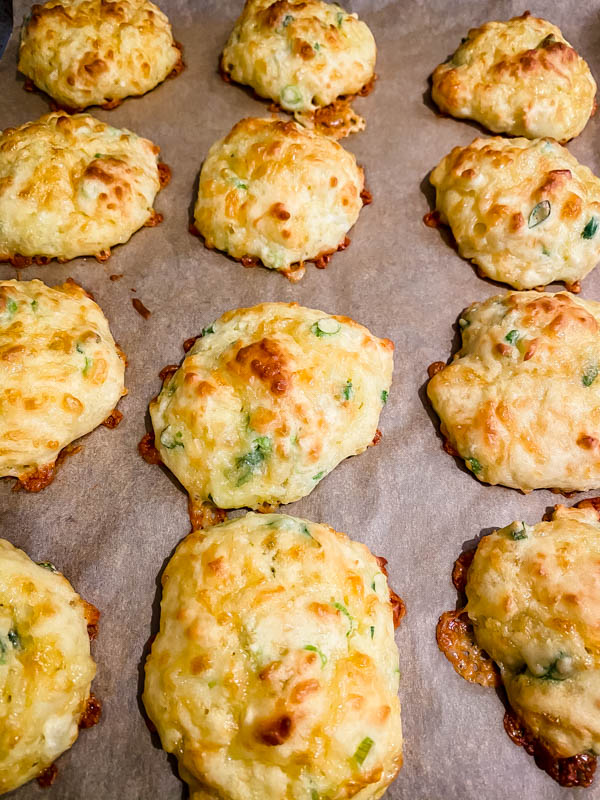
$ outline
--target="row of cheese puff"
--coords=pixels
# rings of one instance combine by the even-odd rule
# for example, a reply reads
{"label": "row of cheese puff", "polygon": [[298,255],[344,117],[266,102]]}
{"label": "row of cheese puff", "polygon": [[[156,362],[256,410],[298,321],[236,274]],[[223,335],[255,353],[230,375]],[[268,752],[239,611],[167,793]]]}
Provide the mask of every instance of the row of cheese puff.
{"label": "row of cheese puff", "polygon": [[[361,452],[379,440],[378,419],[389,393],[393,366],[393,342],[375,337],[353,319],[291,304],[269,303],[230,311],[185,344],[187,354],[181,365],[171,365],[162,370],[163,388],[149,406],[154,430],[139,445],[148,461],[162,461],[176,475],[190,495],[191,511],[276,505],[304,498],[342,459]],[[600,487],[598,406],[600,402],[600,304],[566,293],[511,292],[471,305],[458,319],[464,343],[449,365],[439,361],[430,367],[429,397],[441,420],[447,449],[461,458],[479,480],[529,491],[538,487],[581,492]],[[120,415],[115,408],[124,390],[124,358],[98,305],[73,280],[52,289],[39,281],[0,281],[0,476],[15,476],[25,488],[36,491],[51,481],[60,451],[101,423],[114,427]]]}
{"label": "row of cheese puff", "polygon": [[[128,131],[116,129],[85,114],[72,116],[54,112],[35,122],[4,131],[0,139],[0,258],[16,265],[89,255],[105,259],[114,245],[126,242],[139,227],[157,224],[163,218],[152,209],[155,196],[167,179],[166,166],[159,162],[158,147]],[[212,146],[201,170],[194,215],[195,228],[208,246],[218,248],[246,265],[261,263],[298,281],[309,259],[324,267],[334,251],[349,244],[346,236],[367,199],[363,173],[353,155],[332,140],[287,121],[250,118],[240,121],[225,138]],[[438,218],[450,225],[462,255],[475,261],[485,275],[519,288],[534,288],[562,279],[574,291],[600,258],[600,180],[557,142],[547,139],[506,139],[498,137],[455,148],[432,172]]]}
{"label": "row of cheese puff", "polygon": [[[189,784],[192,799],[246,800],[251,797],[324,799],[343,796],[371,800],[381,797],[402,766],[402,736],[398,695],[399,661],[393,630],[405,611],[402,602],[388,586],[384,559],[374,557],[365,546],[324,525],[285,515],[249,513],[201,532],[194,531],[182,541],[163,573],[160,629],[146,662],[143,702],[166,750],[177,755],[181,777]],[[553,776],[564,785],[590,785],[600,744],[600,672],[598,640],[600,529],[598,509],[590,502],[582,508],[557,507],[553,520],[531,526],[519,521],[481,540],[468,571],[466,607],[450,616],[467,615],[476,644],[438,628],[439,644],[462,675],[485,685],[504,684],[516,723],[549,755]],[[76,594],[66,578],[49,562],[36,563],[4,539],[0,544],[0,795],[36,777],[45,786],[56,778],[55,760],[76,741],[79,728],[98,722],[100,704],[89,691],[97,668],[90,652],[90,639],[97,629],[99,613]],[[481,671],[481,649],[490,654],[495,682]],[[576,783],[569,777],[577,769]]]}
{"label": "row of cheese puff", "polygon": [[[95,104],[111,110],[126,97],[145,94],[167,78],[177,76],[183,69],[182,46],[174,40],[168,18],[155,4],[146,0],[50,0],[42,5],[34,5],[22,28],[18,67],[33,85],[46,93],[64,110],[80,110]],[[224,78],[251,86],[259,96],[273,100],[282,109],[300,116],[309,127],[315,124],[314,112],[336,103],[346,106],[350,97],[367,89],[374,78],[376,47],[373,36],[367,25],[337,5],[314,0],[247,0],[221,55],[220,68]],[[344,110],[334,126],[322,121],[335,138],[364,126],[364,120]]]}

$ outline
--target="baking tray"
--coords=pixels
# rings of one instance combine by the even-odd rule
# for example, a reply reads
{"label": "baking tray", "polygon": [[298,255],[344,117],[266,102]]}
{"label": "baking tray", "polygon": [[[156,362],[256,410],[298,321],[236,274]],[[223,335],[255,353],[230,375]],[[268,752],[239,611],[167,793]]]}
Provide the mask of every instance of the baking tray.
{"label": "baking tray", "polygon": [[[240,87],[223,83],[217,72],[218,55],[241,8],[241,0],[163,0],[177,39],[183,43],[187,70],[141,99],[129,99],[113,111],[93,109],[95,116],[154,140],[173,171],[173,181],[159,196],[155,207],[166,217],[160,227],[142,229],[104,265],[91,258],[21,270],[22,279],[38,277],[53,285],[71,276],[94,294],[130,361],[125,380],[130,394],[119,403],[125,418],[116,430],[100,428],[83,440],[84,451],[66,460],[52,485],[39,494],[13,493],[11,480],[0,481],[0,533],[38,560],[53,560],[83,596],[102,610],[100,634],[93,646],[99,670],[93,689],[105,704],[101,724],[82,733],[76,745],[60,759],[58,781],[46,791],[33,782],[10,795],[21,800],[81,800],[92,797],[105,800],[176,799],[187,796],[174,764],[146,728],[140,701],[145,650],[149,637],[157,631],[160,575],[175,546],[189,530],[186,497],[174,478],[139,458],[136,445],[148,427],[147,404],[160,387],[159,369],[182,358],[182,343],[227,310],[266,301],[291,301],[352,317],[396,344],[394,383],[380,422],[384,437],[378,446],[341,464],[307,498],[283,508],[284,512],[325,522],[359,540],[389,560],[390,582],[406,602],[407,614],[396,636],[400,652],[405,766],[385,797],[391,800],[501,800],[515,791],[532,798],[600,798],[600,783],[588,790],[561,789],[509,740],[502,727],[503,707],[495,692],[464,682],[437,649],[434,632],[439,613],[456,605],[449,571],[465,543],[516,518],[537,523],[546,509],[562,499],[544,490],[525,496],[514,490],[482,485],[443,450],[425,394],[428,364],[447,357],[457,342],[455,321],[464,306],[503,290],[477,276],[436,231],[421,222],[433,199],[427,174],[449,150],[482,134],[478,125],[437,116],[430,100],[428,76],[455,48],[467,29],[490,19],[506,19],[525,10],[521,4],[497,0],[395,0],[352,0],[349,7],[368,22],[378,42],[376,91],[355,104],[368,121],[366,131],[343,141],[364,167],[374,202],[362,211],[347,250],[336,254],[326,271],[308,267],[305,278],[295,286],[274,271],[247,268],[205,247],[187,232],[200,165],[210,145],[242,117],[268,115],[267,105]],[[600,78],[600,2],[556,2],[539,2],[531,11],[555,22]],[[26,93],[15,66],[20,25],[28,4],[15,2],[15,30],[0,64],[0,128],[23,123],[49,110],[42,95]],[[597,115],[568,149],[598,174],[600,121]],[[582,297],[600,299],[600,269],[584,280]],[[146,321],[131,306],[136,296],[153,312]],[[14,268],[0,264],[0,278],[15,277]]]}

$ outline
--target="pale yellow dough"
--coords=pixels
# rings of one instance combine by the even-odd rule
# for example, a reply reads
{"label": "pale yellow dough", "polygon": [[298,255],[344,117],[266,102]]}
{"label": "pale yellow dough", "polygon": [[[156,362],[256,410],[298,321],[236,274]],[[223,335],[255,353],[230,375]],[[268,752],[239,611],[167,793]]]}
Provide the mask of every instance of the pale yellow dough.
{"label": "pale yellow dough", "polygon": [[134,232],[154,218],[153,203],[161,185],[158,161],[159,147],[127,130],[116,129],[86,114],[71,116],[58,111],[16,128],[5,129],[0,137],[0,260],[13,260],[15,256],[69,259],[89,255],[106,256],[112,246],[126,242]]}
{"label": "pale yellow dough", "polygon": [[473,119],[492,131],[531,138],[549,137],[563,143],[580,134],[595,109],[596,84],[586,63],[569,44],[555,25],[527,13],[504,22],[493,21],[471,30],[451,58],[437,67],[433,74],[432,97],[441,110],[455,117]]}
{"label": "pale yellow dough", "polygon": [[292,502],[310,493],[320,480],[345,458],[362,452],[372,443],[392,379],[393,343],[375,337],[365,328],[345,316],[333,316],[294,304],[266,303],[255,307],[227,312],[198,339],[175,374],[166,379],[159,396],[150,403],[150,411],[160,458],[184,485],[194,504],[211,501],[221,508],[251,507]]}
{"label": "pale yellow dough", "polygon": [[481,539],[468,576],[466,590],[468,601],[467,609],[478,643],[499,665],[510,704],[520,719],[557,757],[567,757],[584,752],[600,753],[600,629],[598,622],[600,611],[600,525],[597,512],[592,506],[580,509],[557,506],[552,521],[530,526],[520,521]]}
{"label": "pale yellow dough", "polygon": [[372,34],[367,25],[354,14],[347,13],[338,5],[315,0],[246,0],[244,9],[233,30],[222,54],[222,68],[234,81],[249,85],[261,96],[274,100],[284,109],[291,112],[307,112],[330,104],[341,95],[352,95],[357,93],[373,78],[376,58],[376,45]]}
{"label": "pale yellow dough", "polygon": [[85,604],[62,574],[36,564],[21,550],[17,549],[4,539],[0,539],[0,794],[6,793],[39,775],[76,741],[78,734],[78,724],[85,711],[96,666],[91,656]]}
{"label": "pale yellow dough", "polygon": [[62,449],[69,443],[94,429],[110,415],[124,391],[124,357],[115,344],[106,319],[99,306],[88,297],[82,288],[71,282],[52,288],[38,280],[26,281],[0,281],[0,476],[13,476],[24,480],[36,471],[53,465]]}
{"label": "pale yellow dough", "polygon": [[496,137],[489,139],[477,138],[467,147],[455,147],[433,170],[430,181],[436,189],[436,205],[441,221],[449,225],[456,240],[460,255],[475,262],[486,276],[519,289],[534,288],[558,281],[574,284],[587,275],[600,259],[600,179],[558,143],[547,139],[530,140]]}
{"label": "pale yellow dough", "polygon": [[156,5],[146,0],[50,0],[42,5],[34,5],[23,26],[19,56],[19,70],[64,108],[78,110],[94,105],[101,105],[148,92],[165,79],[179,64],[182,54],[174,42],[168,18]]}
{"label": "pale yellow dough", "polygon": [[304,129],[295,123],[272,119],[249,118],[239,121],[225,138],[212,146],[201,170],[197,200],[194,213],[196,226],[208,246],[221,250],[237,259],[247,256],[259,259],[264,266],[301,276],[304,270],[290,270],[291,266],[334,252],[344,241],[346,234],[356,221],[363,204],[364,175],[354,156],[337,143],[317,133]]}
{"label": "pale yellow dough", "polygon": [[144,704],[159,733],[164,749],[178,756],[181,777],[189,783],[192,800],[289,800],[293,798],[348,798],[374,800],[381,797],[402,766],[402,741],[398,687],[398,659],[387,580],[369,549],[325,525],[282,515],[249,514],[201,533],[192,533],[180,544],[164,572],[160,630],[146,664]]}
{"label": "pale yellow dough", "polygon": [[459,319],[464,344],[451,363],[431,379],[428,385],[428,395],[442,423],[442,433],[480,481],[522,489],[554,488],[566,491],[589,490],[600,485],[600,303],[581,299],[567,293],[511,292],[471,305]]}

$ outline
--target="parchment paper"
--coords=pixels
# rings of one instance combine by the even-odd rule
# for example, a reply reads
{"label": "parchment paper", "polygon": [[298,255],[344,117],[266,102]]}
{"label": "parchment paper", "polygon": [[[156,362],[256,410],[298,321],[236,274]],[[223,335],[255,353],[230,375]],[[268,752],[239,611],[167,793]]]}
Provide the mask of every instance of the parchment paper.
{"label": "parchment paper", "polygon": [[[0,534],[39,560],[53,560],[82,595],[102,610],[100,634],[93,647],[99,670],[92,689],[105,704],[101,724],[82,733],[74,748],[58,760],[59,776],[51,790],[40,790],[35,781],[11,795],[22,800],[106,800],[177,799],[187,795],[170,760],[149,733],[139,708],[146,640],[157,630],[160,572],[189,527],[185,494],[167,472],[144,463],[136,447],[147,426],[147,403],[160,387],[159,369],[182,358],[182,343],[229,309],[265,301],[290,301],[353,317],[380,336],[392,337],[396,346],[394,384],[381,418],[382,442],[364,454],[343,463],[306,498],[281,510],[342,529],[389,560],[390,582],[406,602],[408,613],[396,637],[400,649],[405,765],[386,797],[392,800],[501,800],[516,793],[527,798],[600,798],[600,776],[592,790],[562,790],[507,738],[502,726],[504,708],[495,693],[463,681],[436,648],[435,627],[439,613],[456,605],[449,571],[464,543],[515,519],[538,522],[546,508],[562,499],[544,490],[525,496],[513,490],[482,485],[443,451],[425,397],[426,368],[432,361],[448,358],[454,341],[456,317],[465,306],[503,290],[480,277],[421,218],[430,207],[429,171],[453,146],[470,142],[481,130],[474,124],[437,116],[428,97],[428,75],[453,50],[469,27],[524,12],[523,3],[495,0],[351,0],[349,7],[368,22],[379,45],[375,93],[355,105],[367,120],[367,131],[343,141],[365,168],[374,203],[362,211],[348,250],[337,254],[325,272],[308,266],[305,278],[294,286],[273,270],[243,268],[219,253],[209,251],[186,231],[199,168],[210,145],[242,117],[268,115],[267,106],[239,87],[223,83],[216,70],[218,56],[241,7],[241,0],[162,0],[177,39],[183,43],[187,71],[141,99],[128,99],[116,111],[91,110],[99,118],[154,140],[173,171],[172,183],[160,194],[156,206],[166,217],[158,228],[141,230],[104,265],[91,258],[21,270],[22,279],[41,278],[52,286],[71,276],[94,294],[130,360],[125,380],[130,394],[119,403],[126,417],[116,430],[100,428],[84,439],[84,451],[66,461],[53,484],[39,494],[11,493],[12,481],[0,480]],[[557,23],[600,78],[600,2],[553,1],[530,8]],[[49,109],[42,96],[23,92],[23,79],[15,73],[18,33],[27,2],[17,2],[14,34],[0,65],[0,128],[33,120]],[[569,148],[583,163],[600,172],[598,114]],[[600,299],[600,268],[583,282],[582,297]],[[146,322],[131,306],[131,298],[139,297],[153,314]],[[0,264],[0,278],[15,277],[12,267]],[[108,280],[115,273],[125,274],[118,283]]]}

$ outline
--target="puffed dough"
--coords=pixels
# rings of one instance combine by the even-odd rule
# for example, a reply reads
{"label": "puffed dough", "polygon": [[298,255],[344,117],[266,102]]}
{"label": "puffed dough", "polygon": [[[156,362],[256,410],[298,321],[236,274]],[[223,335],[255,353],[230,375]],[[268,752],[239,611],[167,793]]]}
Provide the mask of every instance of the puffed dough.
{"label": "puffed dough", "polygon": [[215,322],[194,345],[177,371],[166,378],[159,396],[150,403],[150,414],[161,459],[183,484],[194,505],[211,500],[219,508],[251,507],[292,502],[309,494],[321,479],[346,457],[363,452],[374,440],[382,407],[387,398],[393,370],[393,342],[378,338],[348,317],[331,315],[294,304],[269,303],[228,312]]}
{"label": "puffed dough", "polygon": [[79,256],[94,255],[103,260],[110,255],[110,247],[128,241],[132,234],[144,225],[153,225],[163,219],[153,211],[153,203],[162,183],[159,147],[127,130],[114,128],[86,114],[70,115],[57,111],[16,128],[5,129],[0,137],[0,260],[9,260],[19,265],[19,259],[48,261],[53,258],[68,260]]}
{"label": "puffed dough", "polygon": [[374,76],[376,46],[373,36],[367,25],[354,14],[347,13],[338,5],[314,0],[247,0],[244,9],[233,30],[222,54],[221,65],[224,72],[237,82],[251,86],[260,96],[274,100],[284,109],[291,112],[308,112],[333,103],[340,95],[356,95]]}
{"label": "puffed dough", "polygon": [[0,795],[11,791],[40,774],[77,740],[80,721],[85,712],[96,667],[90,653],[90,640],[88,635],[89,605],[79,597],[68,581],[49,564],[45,567],[35,563],[22,551],[0,538]]}
{"label": "puffed dough", "polygon": [[596,84],[586,63],[566,41],[557,26],[526,13],[505,22],[493,21],[471,30],[451,58],[437,67],[433,74],[432,97],[441,110],[455,117],[473,119],[492,131],[531,138],[548,137],[564,142],[580,134],[595,109]]}
{"label": "puffed dough", "polygon": [[50,0],[42,5],[34,5],[22,29],[18,69],[65,109],[80,110],[93,105],[107,105],[111,107],[127,96],[144,94],[154,88],[172,73],[182,69],[181,51],[174,41],[168,19],[158,7],[147,0]]}
{"label": "puffed dough", "polygon": [[582,300],[567,293],[510,292],[472,305],[461,314],[462,347],[450,364],[433,376],[428,385],[428,395],[442,423],[442,433],[470,470],[483,482],[503,485],[527,491],[538,488],[553,488],[565,491],[583,491],[600,486],[600,378],[600,302]]}
{"label": "puffed dough", "polygon": [[521,721],[558,757],[568,757],[585,752],[600,755],[600,631],[598,623],[600,612],[600,525],[597,512],[592,505],[584,508],[557,507],[551,521],[531,526],[520,521],[481,539],[468,574],[466,590],[468,600],[467,611],[472,622],[477,642],[499,665],[510,704]]}
{"label": "puffed dough", "polygon": [[456,240],[460,254],[476,263],[485,275],[519,289],[539,287],[559,280],[577,288],[578,281],[587,275],[600,259],[600,180],[563,147],[550,139],[529,140],[524,138],[510,139],[495,137],[490,139],[477,138],[467,147],[455,147],[433,170],[430,180],[436,190],[436,207],[441,221],[449,225]]}
{"label": "puffed dough", "polygon": [[289,121],[250,118],[239,121],[226,137],[212,146],[202,168],[195,211],[195,225],[209,247],[217,248],[237,259],[248,258],[258,260],[266,267],[283,271],[296,281],[304,273],[303,262],[331,254],[345,245],[346,234],[357,220],[363,204],[364,175],[354,156],[336,142]]}
{"label": "puffed dough", "polygon": [[57,457],[66,445],[94,429],[109,416],[124,393],[124,357],[115,344],[106,319],[98,305],[89,298],[81,287],[71,281],[51,289],[39,280],[25,281],[0,281],[0,476],[15,476],[24,483],[35,478],[44,484],[43,477],[46,473],[50,480]]}
{"label": "puffed dough", "polygon": [[387,582],[376,559],[365,546],[328,527],[291,516],[249,514],[201,533],[192,533],[180,544],[164,572],[160,630],[146,664],[144,704],[166,750],[177,755],[181,777],[189,783],[192,800],[227,800],[352,797],[356,800],[375,800],[381,797],[402,766],[402,741],[398,687],[398,652],[394,640],[393,616]]}

